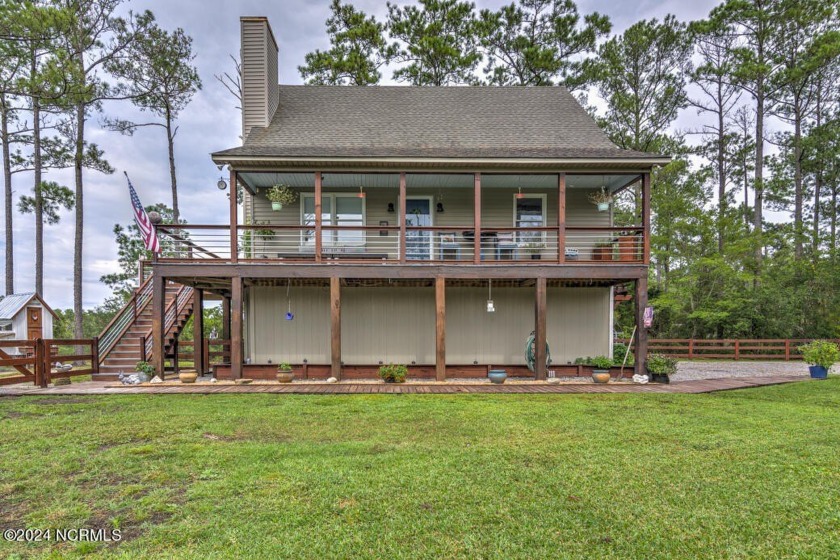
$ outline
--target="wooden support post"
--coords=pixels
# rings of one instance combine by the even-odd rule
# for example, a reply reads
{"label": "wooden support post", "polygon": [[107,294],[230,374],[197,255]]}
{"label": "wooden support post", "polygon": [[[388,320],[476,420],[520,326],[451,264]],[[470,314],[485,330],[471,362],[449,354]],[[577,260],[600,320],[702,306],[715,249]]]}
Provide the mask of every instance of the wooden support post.
{"label": "wooden support post", "polygon": [[331,342],[331,376],[337,379],[341,379],[341,309],[340,286],[340,278],[335,277],[330,278]]}
{"label": "wooden support post", "polygon": [[92,373],[99,373],[99,338],[94,336],[91,340],[91,367]]}
{"label": "wooden support post", "polygon": [[406,263],[406,242],[407,236],[406,223],[406,199],[407,195],[406,176],[405,172],[401,172],[399,179],[399,198],[398,202],[399,206],[399,255],[399,263]]}
{"label": "wooden support post", "polygon": [[230,175],[230,199],[229,203],[230,221],[230,261],[235,264],[238,260],[238,214],[237,191],[237,185],[238,179],[236,171],[231,170]]}
{"label": "wooden support post", "polygon": [[785,343],[785,361],[789,361],[790,359],[790,340],[786,338]]}
{"label": "wooden support post", "polygon": [[647,330],[644,325],[644,312],[647,305],[648,292],[647,287],[647,276],[635,280],[635,308],[636,330],[635,353],[634,374],[647,375],[647,370],[646,365],[648,346]]}
{"label": "wooden support post", "polygon": [[194,367],[199,376],[203,375],[207,369],[207,364],[205,360],[204,328],[203,317],[203,308],[204,294],[202,289],[194,289],[193,294],[193,341]]}
{"label": "wooden support post", "polygon": [[242,277],[233,277],[231,280],[231,315],[230,352],[231,374],[234,379],[242,378],[243,354],[243,283]]}
{"label": "wooden support post", "polygon": [[481,260],[481,173],[475,173],[474,176],[474,264],[480,264]]}
{"label": "wooden support post", "polygon": [[560,173],[558,179],[558,215],[557,238],[557,253],[558,263],[562,264],[565,263],[566,233],[566,173]]}
{"label": "wooden support post", "polygon": [[177,332],[174,336],[172,345],[173,351],[172,357],[173,369],[175,375],[178,375],[180,373],[179,352],[179,338]]}
{"label": "wooden support post", "polygon": [[546,315],[547,293],[547,278],[536,278],[535,303],[535,375],[537,380],[544,380],[546,377]]}
{"label": "wooden support post", "polygon": [[45,370],[44,344],[43,339],[39,338],[34,340],[33,345],[33,350],[35,363],[33,367],[34,371],[34,385],[38,387],[45,388],[47,387],[47,383],[46,379]]}
{"label": "wooden support post", "polygon": [[435,282],[436,323],[436,381],[445,381],[446,377],[446,324],[445,285],[445,277],[436,277]]}
{"label": "wooden support post", "polygon": [[[651,194],[650,173],[644,173],[642,183],[642,203],[643,237],[643,264],[650,265],[651,241]],[[645,284],[647,283],[645,278]]]}
{"label": "wooden support post", "polygon": [[222,325],[221,340],[230,340],[230,333],[231,303],[230,298],[224,297],[222,301]]}
{"label": "wooden support post", "polygon": [[322,259],[322,229],[323,225],[322,220],[322,176],[321,172],[315,172],[314,177],[315,187],[315,198],[314,202],[315,220],[315,262],[320,263]]}
{"label": "wooden support post", "polygon": [[165,334],[164,329],[165,298],[166,288],[166,279],[156,272],[152,278],[153,287],[152,288],[152,350],[151,363],[154,367],[157,375],[164,380],[165,372],[164,339]]}

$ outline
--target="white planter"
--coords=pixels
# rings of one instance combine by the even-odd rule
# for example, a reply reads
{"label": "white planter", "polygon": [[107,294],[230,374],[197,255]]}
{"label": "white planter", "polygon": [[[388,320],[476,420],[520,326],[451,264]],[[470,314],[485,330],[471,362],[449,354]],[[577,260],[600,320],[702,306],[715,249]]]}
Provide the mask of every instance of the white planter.
{"label": "white planter", "polygon": [[283,206],[282,203],[278,202],[271,202],[272,210],[274,211],[278,211],[282,210]]}
{"label": "white planter", "polygon": [[599,212],[604,212],[609,210],[610,204],[611,203],[597,203],[597,208]]}

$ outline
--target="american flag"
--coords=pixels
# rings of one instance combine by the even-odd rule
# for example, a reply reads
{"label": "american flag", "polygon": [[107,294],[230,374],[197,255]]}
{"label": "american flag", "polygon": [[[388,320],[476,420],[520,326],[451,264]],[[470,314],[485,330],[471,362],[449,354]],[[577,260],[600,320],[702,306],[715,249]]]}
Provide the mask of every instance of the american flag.
{"label": "american flag", "polygon": [[126,172],[124,172],[127,180],[133,209],[135,222],[141,233],[144,245],[146,249],[155,253],[160,253],[160,247],[159,241],[153,226]]}

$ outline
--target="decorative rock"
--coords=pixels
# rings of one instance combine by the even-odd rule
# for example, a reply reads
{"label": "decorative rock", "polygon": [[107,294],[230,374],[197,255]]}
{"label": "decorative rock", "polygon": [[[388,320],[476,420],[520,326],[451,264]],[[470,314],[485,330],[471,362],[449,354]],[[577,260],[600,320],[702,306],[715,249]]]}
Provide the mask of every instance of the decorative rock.
{"label": "decorative rock", "polygon": [[327,383],[337,383],[338,381],[338,379],[334,377],[331,377],[326,380]]}
{"label": "decorative rock", "polygon": [[209,382],[212,383],[217,383],[218,380],[215,378],[211,378]]}
{"label": "decorative rock", "polygon": [[160,377],[156,375],[148,382],[152,384],[163,383],[163,381]]}
{"label": "decorative rock", "polygon": [[60,386],[68,385],[72,384],[70,378],[64,377],[58,377],[60,378],[56,378],[52,381],[54,386]]}
{"label": "decorative rock", "polygon": [[234,383],[238,385],[245,385],[249,384],[254,380],[247,378],[242,378],[240,379],[236,379],[235,378]]}
{"label": "decorative rock", "polygon": [[559,385],[561,381],[560,378],[555,377],[553,378],[548,378],[546,381],[547,384],[554,385]]}
{"label": "decorative rock", "polygon": [[649,381],[649,377],[646,375],[642,375],[637,374],[633,375],[632,379],[634,383],[643,384],[647,384]]}

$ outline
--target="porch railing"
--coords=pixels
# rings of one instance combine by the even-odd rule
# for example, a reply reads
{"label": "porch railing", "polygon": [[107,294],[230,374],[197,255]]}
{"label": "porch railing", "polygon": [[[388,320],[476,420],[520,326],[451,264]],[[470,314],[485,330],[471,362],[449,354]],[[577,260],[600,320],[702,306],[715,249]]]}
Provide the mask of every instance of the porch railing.
{"label": "porch railing", "polygon": [[[482,264],[515,263],[524,264],[539,261],[552,264],[581,262],[599,264],[644,262],[644,230],[640,226],[590,227],[566,227],[563,232],[555,226],[521,228],[484,226],[477,241],[473,226],[407,226],[403,229],[395,225],[339,226],[322,226],[320,244],[316,239],[315,227],[311,225],[239,225],[237,229],[236,245],[237,259],[241,262],[291,261],[350,262],[354,261],[416,264],[454,262]],[[197,260],[226,261],[231,259],[231,242],[229,225],[187,225],[176,227],[157,227],[164,241],[160,261],[193,261]]]}
{"label": "porch railing", "polygon": [[100,363],[106,358],[108,354],[149,303],[152,297],[152,287],[151,276],[149,273],[144,281],[131,297],[127,303],[112,319],[98,337],[98,354]]}

